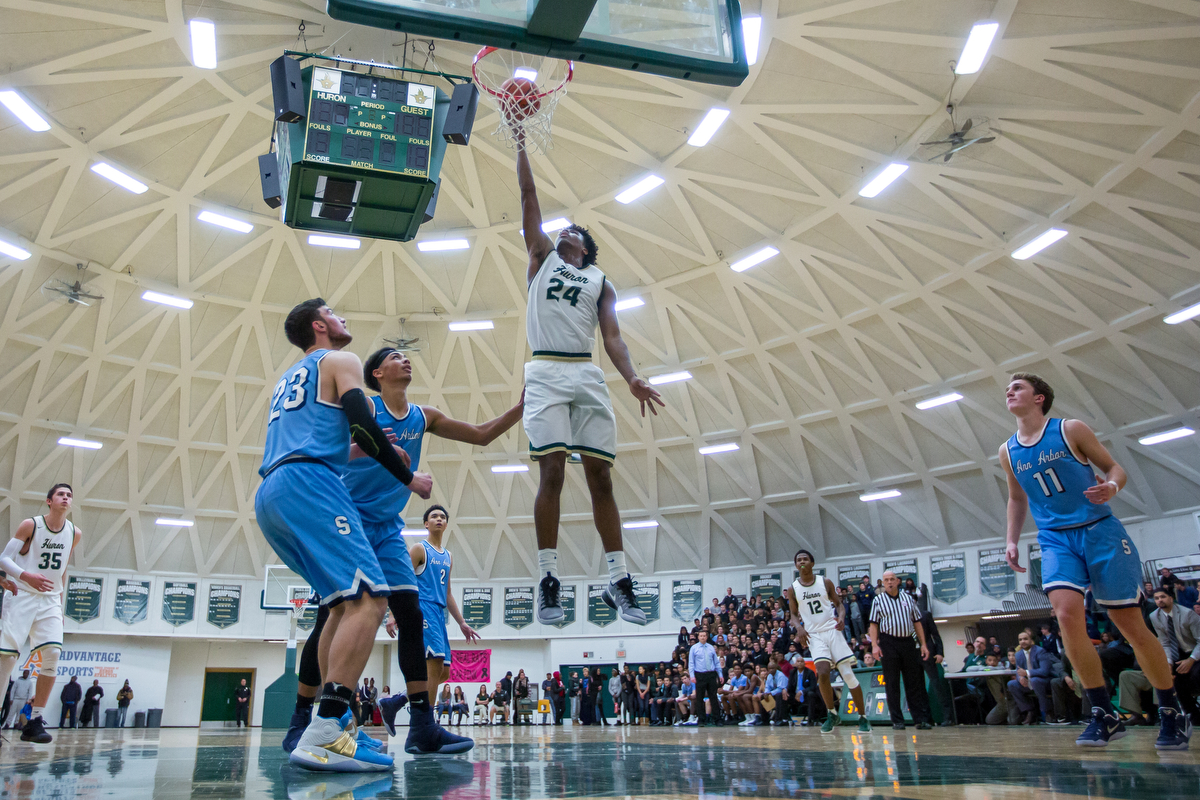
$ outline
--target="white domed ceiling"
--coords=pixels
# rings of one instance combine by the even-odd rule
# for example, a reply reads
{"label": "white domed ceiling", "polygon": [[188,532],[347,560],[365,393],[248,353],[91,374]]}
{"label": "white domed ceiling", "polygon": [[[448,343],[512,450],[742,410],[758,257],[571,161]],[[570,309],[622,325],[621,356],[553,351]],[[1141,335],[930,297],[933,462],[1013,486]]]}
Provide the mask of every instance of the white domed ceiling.
{"label": "white domed ceiling", "polygon": [[[626,339],[644,375],[688,369],[695,378],[663,387],[668,408],[646,421],[605,357],[621,441],[614,481],[626,520],[656,518],[660,527],[625,532],[635,573],[787,562],[800,545],[826,558],[949,546],[1002,536],[1005,498],[995,450],[1012,429],[1001,391],[1011,370],[1038,370],[1058,388],[1057,411],[1092,424],[1132,477],[1115,506],[1125,519],[1156,518],[1198,505],[1200,458],[1195,437],[1147,448],[1138,437],[1195,422],[1200,393],[1197,323],[1165,326],[1162,317],[1200,298],[1200,7],[1170,0],[762,0],[763,54],[741,88],[711,87],[584,66],[554,119],[555,149],[535,162],[545,215],[591,225],[619,294],[647,303],[620,315]],[[0,238],[33,251],[26,262],[0,256],[0,506],[11,529],[58,479],[74,483],[85,567],[208,575],[259,575],[273,557],[254,524],[253,501],[271,387],[296,354],[281,334],[282,317],[296,301],[321,294],[349,318],[360,356],[401,331],[421,336],[413,398],[476,422],[502,412],[521,394],[525,263],[512,154],[487,135],[496,119],[481,111],[470,148],[449,148],[436,217],[419,236],[465,235],[469,251],[419,254],[414,243],[366,242],[357,253],[311,247],[262,203],[255,161],[271,134],[268,63],[297,41],[302,18],[309,48],[398,63],[403,37],[328,20],[319,0],[111,1],[0,0],[0,88],[16,88],[52,122],[50,132],[33,133],[0,108]],[[492,475],[489,465],[526,459],[520,426],[485,450],[428,440],[436,499],[453,509],[459,570],[466,579],[531,575],[537,565],[531,513],[537,474]],[[599,574],[603,563],[580,471],[572,470],[564,502],[562,557],[567,574]],[[1001,32],[981,73],[952,80],[951,67],[973,22],[995,18]],[[970,146],[944,164],[924,142],[951,132],[946,103],[997,140]],[[186,19],[202,14],[217,21],[220,61],[216,71],[190,65]],[[875,200],[856,192],[883,164],[904,159],[912,168]],[[685,140],[712,105],[733,112],[709,145],[694,149]],[[1027,262],[1009,254],[1053,224],[1070,235]],[[667,183],[628,207],[614,202],[614,193],[650,171]],[[88,169],[104,158],[150,186],[136,196]],[[466,73],[474,47],[437,42],[436,61],[445,72]],[[83,308],[42,287],[59,278],[105,298]],[[206,208],[254,222],[243,236],[195,220]],[[147,287],[195,300],[187,312],[142,301]],[[781,254],[741,274],[728,265],[767,244]],[[448,320],[494,318],[495,331],[450,334]],[[915,402],[954,390],[962,401],[921,412]],[[58,446],[63,434],[103,442],[100,451]],[[733,441],[741,450],[704,458],[698,446]],[[895,488],[899,499],[863,504],[860,493]],[[194,518],[195,528],[156,527],[157,516]]]}

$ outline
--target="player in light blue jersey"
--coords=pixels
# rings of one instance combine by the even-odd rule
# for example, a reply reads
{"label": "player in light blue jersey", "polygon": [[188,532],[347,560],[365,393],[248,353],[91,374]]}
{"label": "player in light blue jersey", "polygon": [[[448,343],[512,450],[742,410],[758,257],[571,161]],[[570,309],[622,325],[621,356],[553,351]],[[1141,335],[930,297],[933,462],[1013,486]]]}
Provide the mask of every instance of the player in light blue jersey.
{"label": "player in light blue jersey", "polygon": [[432,486],[431,477],[412,474],[377,423],[363,389],[362,365],[357,356],[341,350],[353,340],[344,323],[319,297],[294,307],[285,321],[286,338],[305,353],[277,384],[271,400],[260,485],[255,498],[256,518],[265,538],[282,561],[309,582],[329,612],[324,635],[328,644],[320,650],[320,674],[325,682],[316,719],[306,728],[290,757],[293,762],[308,769],[327,771],[379,771],[392,769],[392,757],[358,745],[348,707],[371,650],[389,591],[383,572],[364,532],[360,516],[339,475],[349,456],[350,440],[381,463],[395,481],[428,498]]}
{"label": "player in light blue jersey", "polygon": [[1111,704],[1099,657],[1087,633],[1083,594],[1089,588],[1132,647],[1147,679],[1157,689],[1162,727],[1155,746],[1161,750],[1187,750],[1192,724],[1181,710],[1175,693],[1171,667],[1159,642],[1143,620],[1141,612],[1141,563],[1137,550],[1107,504],[1124,486],[1128,476],[1084,422],[1047,417],[1055,396],[1047,381],[1030,373],[1014,373],[1006,390],[1006,405],[1018,422],[1018,431],[1000,447],[999,456],[1008,484],[1006,560],[1016,572],[1026,572],[1020,565],[1018,542],[1028,511],[1032,511],[1042,552],[1043,584],[1059,623],[1064,647],[1083,684],[1092,709],[1092,722],[1076,742],[1082,746],[1104,746],[1127,733]]}

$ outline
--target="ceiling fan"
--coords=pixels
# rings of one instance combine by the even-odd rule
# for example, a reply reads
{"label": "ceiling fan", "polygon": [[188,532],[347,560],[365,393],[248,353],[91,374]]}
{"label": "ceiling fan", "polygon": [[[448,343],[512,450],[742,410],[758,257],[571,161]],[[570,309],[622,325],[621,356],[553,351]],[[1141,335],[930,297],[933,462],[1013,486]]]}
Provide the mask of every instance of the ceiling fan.
{"label": "ceiling fan", "polygon": [[948,105],[946,109],[951,118],[952,130],[948,137],[941,140],[922,142],[920,146],[945,145],[951,146],[948,150],[932,157],[927,161],[934,161],[941,158],[944,163],[948,162],[954,154],[972,145],[993,142],[997,136],[978,137],[968,138],[968,134],[972,129],[975,120],[970,119],[966,120],[961,129],[957,129],[957,124],[954,119],[954,105]]}
{"label": "ceiling fan", "polygon": [[[63,297],[68,305],[78,304],[87,307],[91,306],[89,301],[99,301],[104,299],[104,295],[94,294],[84,289],[82,279],[78,279],[72,282],[55,277],[47,281],[42,287],[42,293],[49,297],[51,292],[55,297],[51,298],[62,302]],[[85,268],[80,263],[76,268],[81,271]]]}
{"label": "ceiling fan", "polygon": [[384,342],[403,352],[420,352],[421,348],[416,346],[420,340],[420,336],[408,337],[406,333],[405,326],[406,318],[400,318],[400,335],[396,338],[383,338]]}

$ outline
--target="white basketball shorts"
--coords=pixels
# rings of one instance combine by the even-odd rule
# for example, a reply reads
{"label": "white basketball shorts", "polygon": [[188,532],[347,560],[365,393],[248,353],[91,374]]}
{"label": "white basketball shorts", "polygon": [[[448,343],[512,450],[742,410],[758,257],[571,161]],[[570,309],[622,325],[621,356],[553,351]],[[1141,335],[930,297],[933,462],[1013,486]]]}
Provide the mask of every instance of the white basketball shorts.
{"label": "white basketball shorts", "polygon": [[530,445],[530,454],[535,459],[552,452],[576,452],[613,463],[616,449],[616,422],[603,372],[599,367],[589,361],[532,360],[525,365],[525,400],[523,423]]}
{"label": "white basketball shorts", "polygon": [[0,622],[0,654],[9,655],[18,654],[28,641],[32,651],[47,646],[61,647],[63,638],[63,611],[60,594],[40,594],[21,590],[16,596],[5,591],[2,618]]}
{"label": "white basketball shorts", "polygon": [[829,661],[836,666],[844,661],[856,660],[841,631],[833,630],[809,633],[808,645],[813,661],[825,660]]}

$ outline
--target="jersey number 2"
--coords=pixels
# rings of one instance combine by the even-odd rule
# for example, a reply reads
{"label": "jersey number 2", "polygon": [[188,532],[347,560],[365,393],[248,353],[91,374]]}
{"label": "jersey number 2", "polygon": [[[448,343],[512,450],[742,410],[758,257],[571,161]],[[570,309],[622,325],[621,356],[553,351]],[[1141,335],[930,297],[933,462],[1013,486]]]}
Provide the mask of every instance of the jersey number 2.
{"label": "jersey number 2", "polygon": [[567,288],[560,298],[557,293],[563,290],[564,282],[558,278],[554,278],[549,281],[549,285],[546,295],[546,300],[553,300],[557,301],[561,299],[569,301],[572,307],[576,307],[580,291],[580,287],[574,286]]}
{"label": "jersey number 2", "polygon": [[61,557],[59,553],[43,552],[38,564],[38,569],[49,569],[57,570],[61,568]]}
{"label": "jersey number 2", "polygon": [[1054,488],[1059,494],[1065,491],[1061,482],[1053,468],[1048,468],[1044,470],[1045,478],[1042,472],[1036,473],[1032,476],[1038,483],[1043,492],[1046,497],[1050,497],[1052,493],[1046,481],[1047,476],[1053,484]]}

